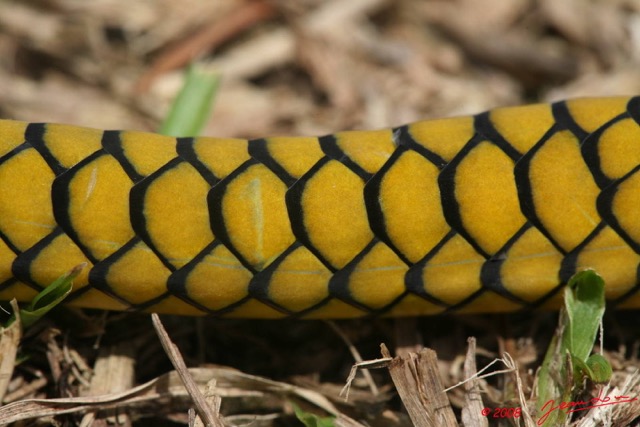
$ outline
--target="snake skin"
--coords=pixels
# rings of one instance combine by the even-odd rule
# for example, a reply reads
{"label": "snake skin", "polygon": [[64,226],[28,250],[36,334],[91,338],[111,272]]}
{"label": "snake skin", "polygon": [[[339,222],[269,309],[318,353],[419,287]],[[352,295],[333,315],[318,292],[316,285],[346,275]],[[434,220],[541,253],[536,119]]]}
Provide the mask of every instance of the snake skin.
{"label": "snake skin", "polygon": [[576,271],[594,267],[605,279],[608,302],[624,308],[640,306],[640,98],[602,98],[497,109],[473,116],[419,122],[388,130],[343,132],[321,137],[276,137],[252,140],[209,138],[174,138],[132,131],[101,131],[65,125],[0,121],[0,299],[27,300],[73,267],[86,262],[68,302],[81,307],[250,318],[345,318],[379,314],[395,316],[435,314],[445,312],[488,312],[557,307],[561,288]]}

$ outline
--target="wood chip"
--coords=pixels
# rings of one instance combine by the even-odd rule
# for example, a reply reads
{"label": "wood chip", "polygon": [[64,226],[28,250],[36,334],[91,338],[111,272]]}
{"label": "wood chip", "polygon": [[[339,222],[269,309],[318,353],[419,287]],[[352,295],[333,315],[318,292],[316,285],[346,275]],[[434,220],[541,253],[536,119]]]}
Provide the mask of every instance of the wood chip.
{"label": "wood chip", "polygon": [[[453,427],[458,425],[447,396],[444,392],[444,387],[440,378],[436,352],[430,349],[426,348],[417,353],[411,353],[393,358],[389,366],[389,372],[400,397],[415,427],[429,427],[433,426],[446,427]],[[383,357],[391,357],[386,346],[382,343],[381,350]]]}
{"label": "wood chip", "polygon": [[22,336],[22,327],[20,319],[19,307],[16,300],[11,300],[11,307],[15,316],[15,321],[7,328],[2,328],[0,339],[0,403],[4,401],[14,370],[17,352]]}
{"label": "wood chip", "polygon": [[464,384],[465,390],[465,405],[462,409],[462,420],[465,427],[484,427],[488,426],[488,419],[483,414],[484,405],[480,391],[480,382],[475,376],[477,375],[476,356],[476,340],[473,336],[467,340],[468,344],[468,348],[464,364],[464,374],[466,378],[472,379]]}

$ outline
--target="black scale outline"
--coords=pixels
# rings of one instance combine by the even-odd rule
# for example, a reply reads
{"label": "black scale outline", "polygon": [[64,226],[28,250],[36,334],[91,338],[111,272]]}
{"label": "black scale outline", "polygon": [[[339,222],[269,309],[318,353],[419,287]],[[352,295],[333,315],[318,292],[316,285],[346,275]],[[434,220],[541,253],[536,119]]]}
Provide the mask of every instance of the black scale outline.
{"label": "black scale outline", "polygon": [[[211,229],[216,237],[240,262],[253,276],[249,284],[249,295],[244,299],[226,308],[213,312],[200,304],[196,303],[199,308],[215,315],[221,315],[231,311],[246,302],[246,300],[252,298],[290,317],[298,317],[312,311],[320,305],[326,304],[331,296],[321,302],[298,313],[289,310],[277,304],[268,298],[269,277],[290,251],[292,247],[303,246],[310,250],[331,273],[336,270],[327,266],[328,262],[319,257],[314,248],[301,242],[295,232],[296,242],[281,254],[262,271],[257,271],[237,250],[230,241],[221,209],[221,203],[228,185],[251,166],[259,164],[263,165],[276,175],[288,188],[284,200],[297,181],[278,162],[273,159],[268,151],[268,140],[263,139],[248,140],[248,148],[251,159],[245,162],[234,170],[230,174],[213,185],[207,197],[210,213]],[[183,287],[184,283],[178,286],[177,280],[185,280],[187,272],[173,277],[169,288],[187,302],[193,304],[195,301],[188,297]],[[291,214],[289,218],[291,223]]]}
{"label": "black scale outline", "polygon": [[561,283],[566,284],[577,271],[577,260],[586,246],[602,232],[608,225],[602,220],[587,237],[578,245],[574,249],[567,253],[563,260],[560,272],[560,277]]}
{"label": "black scale outline", "polygon": [[[543,297],[534,303],[527,302],[508,291],[502,284],[500,274],[500,269],[504,261],[500,259],[515,242],[531,225],[525,215],[525,221],[521,227],[496,254],[489,254],[482,249],[466,230],[460,214],[459,206],[455,197],[455,175],[457,167],[470,151],[482,142],[486,141],[495,145],[514,161],[514,177],[515,173],[515,167],[524,155],[514,148],[495,128],[490,118],[491,110],[474,116],[474,135],[442,170],[438,178],[441,196],[441,201],[445,218],[453,231],[461,235],[481,255],[486,259],[481,268],[480,281],[482,288],[476,292],[455,305],[449,307],[447,311],[454,311],[461,308],[470,303],[484,292],[483,290],[490,290],[503,297],[522,305],[525,309],[530,306],[536,305],[548,296]],[[422,267],[411,272],[411,277],[418,275],[420,283],[422,283],[421,274],[423,269],[426,265],[425,259],[420,261]],[[517,185],[518,201],[521,205],[520,187]]]}
{"label": "black scale outline", "polygon": [[49,149],[46,144],[44,137],[46,133],[47,123],[29,123],[25,130],[25,141],[31,145],[41,156],[49,166],[56,176],[62,173],[66,170],[55,157]]}
{"label": "black scale outline", "polygon": [[[19,145],[15,147],[4,155],[0,157],[0,167],[4,163],[9,160],[23,151],[34,148],[27,142],[24,142]],[[0,238],[9,248],[14,254],[18,255],[22,253],[5,234],[1,229],[0,231]]]}
{"label": "black scale outline", "polygon": [[620,185],[633,176],[640,173],[640,165],[637,165],[622,177],[612,183],[601,191],[596,200],[596,204],[597,210],[601,218],[637,253],[640,254],[640,242],[635,241],[620,224],[612,209],[614,199]]}
{"label": "black scale outline", "polygon": [[[382,309],[373,309],[357,301],[351,294],[349,287],[349,277],[357,265],[376,243],[387,244],[378,238],[378,234],[373,228],[373,224],[379,221],[375,218],[375,213],[369,209],[369,204],[367,200],[367,184],[380,173],[380,169],[373,173],[368,172],[346,154],[338,143],[338,138],[334,133],[318,137],[322,150],[329,159],[338,161],[363,180],[363,197],[368,225],[374,236],[372,240],[342,268],[336,270],[329,282],[329,292],[331,296],[348,304],[357,309],[365,311],[365,317],[378,315],[397,303],[406,295],[406,291],[401,295]],[[408,260],[393,246],[388,246],[406,265]],[[397,147],[381,168],[382,169],[397,150],[398,145],[392,130],[392,142]]]}
{"label": "black scale outline", "polygon": [[614,125],[626,119],[631,119],[628,113],[622,113],[604,124],[590,134],[580,143],[582,156],[596,183],[600,189],[604,189],[613,183],[615,180],[605,175],[601,167],[601,160],[599,154],[599,150],[600,138],[605,131]]}
{"label": "black scale outline", "polygon": [[[567,284],[569,280],[577,271],[577,260],[583,249],[607,227],[614,228],[604,220],[602,220],[583,242],[580,243],[575,249],[568,253],[563,262],[561,269],[561,282],[556,292],[563,288]],[[613,306],[620,304],[640,290],[640,264],[638,264],[636,271],[636,285],[619,297],[613,300],[607,300],[607,303]],[[619,234],[621,238],[625,239],[618,231],[614,229],[615,232]],[[632,249],[634,249],[631,244]]]}
{"label": "black scale outline", "polygon": [[[393,306],[400,302],[407,294],[406,286],[403,292],[382,308],[376,309],[370,307],[354,298],[352,295],[350,287],[350,276],[358,265],[369,252],[378,244],[385,244],[375,236],[354,258],[341,269],[335,272],[333,276],[329,281],[329,292],[331,296],[352,306],[365,312],[365,317],[379,315],[389,310]],[[405,278],[408,271],[408,267],[405,273]]]}
{"label": "black scale outline", "polygon": [[[23,151],[28,149],[33,148],[30,144],[25,141],[23,141],[12,149],[0,157],[0,166],[7,161],[19,153]],[[10,240],[2,230],[0,230],[0,238],[7,247],[13,252],[16,257],[22,253]],[[13,277],[8,279],[0,284],[0,290],[8,288],[12,283],[11,282],[19,283],[19,281]]]}
{"label": "black scale outline", "polygon": [[296,314],[285,307],[278,304],[269,298],[269,291],[270,283],[273,273],[289,254],[299,247],[303,246],[300,242],[296,240],[265,268],[254,275],[248,285],[248,295],[253,298],[272,308],[289,316]]}
{"label": "black scale outline", "polygon": [[55,221],[63,231],[78,247],[82,252],[93,264],[97,264],[99,261],[81,241],[75,229],[73,228],[69,214],[69,205],[71,200],[68,189],[71,182],[77,174],[86,166],[103,156],[109,155],[104,150],[100,149],[86,157],[69,169],[55,177],[51,186],[52,208]]}
{"label": "black scale outline", "polygon": [[[180,158],[195,168],[210,186],[207,196],[207,203],[209,215],[210,228],[215,239],[206,246],[190,261],[171,273],[167,281],[167,287],[168,293],[211,316],[219,317],[232,312],[237,308],[250,300],[252,296],[249,294],[240,300],[222,309],[214,310],[208,308],[190,297],[186,289],[186,280],[188,276],[199,263],[219,245],[225,246],[247,271],[252,274],[252,281],[258,272],[246,267],[249,265],[230,242],[224,242],[220,237],[218,226],[226,232],[226,226],[220,210],[221,224],[213,227],[213,212],[218,212],[211,201],[212,193],[226,187],[227,183],[213,191],[222,181],[229,180],[229,176],[237,172],[241,168],[245,166],[246,161],[234,169],[227,177],[219,178],[205,163],[201,161],[194,148],[195,144],[198,143],[198,138],[188,137],[178,137],[177,141],[176,150]],[[220,207],[219,202],[216,206]]]}
{"label": "black scale outline", "polygon": [[323,153],[329,158],[337,161],[341,163],[363,180],[365,183],[374,175],[366,171],[346,154],[344,152],[339,146],[337,142],[337,137],[333,134],[328,134],[318,138]]}
{"label": "black scale outline", "polygon": [[[301,317],[336,297],[331,289],[348,287],[348,282],[342,283],[340,271],[330,264],[311,242],[305,227],[301,199],[306,183],[323,166],[331,160],[338,161],[362,179],[366,187],[369,180],[377,174],[368,173],[346,155],[337,144],[337,138],[333,134],[323,136],[318,138],[322,150],[325,156],[319,160],[298,179],[291,176],[268,152],[268,139],[258,139],[249,141],[249,152],[252,158],[265,165],[289,187],[285,196],[285,200],[293,233],[296,238],[294,245],[301,245],[310,251],[333,275],[329,282],[334,284],[330,289],[330,296],[316,305],[296,313],[285,308],[268,299],[268,292],[269,280],[264,277],[265,271],[257,272],[253,280],[253,288],[256,293],[256,299],[292,317]],[[288,251],[288,249],[269,265],[265,270],[274,271]],[[338,298],[358,309],[363,309],[352,297]],[[368,208],[365,198],[365,208],[371,229],[371,212]],[[363,256],[362,250],[348,265],[359,259]],[[377,233],[373,232],[374,238],[368,245],[375,241]],[[371,313],[372,309],[366,308],[367,313]],[[390,248],[395,252],[394,248]]]}
{"label": "black scale outline", "polygon": [[[270,307],[287,315],[291,318],[298,318],[310,313],[323,306],[335,298],[331,291],[330,283],[339,271],[332,267],[329,263],[310,242],[306,242],[299,237],[294,230],[293,221],[287,204],[289,219],[296,241],[263,270],[256,273],[250,284],[250,293],[252,297]],[[311,252],[332,275],[329,281],[329,296],[318,303],[298,312],[294,312],[276,303],[269,298],[268,293],[271,277],[278,267],[291,252],[299,247],[303,247]],[[277,177],[283,181],[288,188],[287,195],[299,181],[305,179],[305,183],[311,177],[307,177],[313,167],[309,169],[298,179],[289,174],[271,155],[268,149],[269,142],[267,138],[249,140],[249,154],[272,171]],[[325,159],[338,161],[366,181],[371,175],[350,159],[338,146],[334,134],[316,138],[325,156],[317,161],[314,166]],[[308,237],[303,222],[300,228],[305,230],[304,235]]]}
{"label": "black scale outline", "polygon": [[118,295],[110,286],[106,278],[108,271],[114,263],[132,247],[141,241],[147,245],[154,253],[160,259],[161,263],[171,271],[170,265],[157,250],[142,239],[133,221],[132,210],[135,207],[132,198],[132,194],[137,185],[148,178],[138,172],[135,167],[126,156],[122,143],[122,135],[123,131],[113,130],[103,132],[102,145],[103,149],[117,161],[132,181],[133,185],[129,193],[129,220],[135,235],[134,237],[115,252],[108,257],[97,263],[92,269],[89,275],[89,283],[94,285],[95,288],[110,296],[116,300],[129,306],[131,310],[139,311],[149,306],[161,301],[167,297],[167,293],[141,304],[135,305]]}
{"label": "black scale outline", "polygon": [[524,310],[533,309],[541,305],[555,294],[564,284],[560,279],[560,273],[562,270],[562,263],[565,261],[564,254],[558,252],[563,258],[558,274],[558,284],[550,291],[545,295],[534,301],[530,302],[509,291],[504,285],[502,281],[501,269],[503,265],[509,258],[507,254],[512,247],[520,238],[524,234],[529,230],[536,227],[527,221],[509,240],[498,252],[484,263],[481,270],[481,282],[484,287],[507,299],[522,304]]}
{"label": "black scale outline", "polygon": [[[137,238],[148,246],[170,272],[169,279],[178,271],[183,269],[186,265],[179,268],[170,263],[168,259],[158,250],[146,229],[146,218],[144,214],[144,198],[147,190],[157,177],[169,170],[184,162],[192,166],[209,185],[213,186],[220,181],[198,158],[193,146],[196,142],[196,138],[186,137],[176,138],[176,152],[178,156],[172,159],[147,176],[143,176],[138,173],[133,165],[126,157],[123,149],[119,131],[110,131],[108,135],[105,131],[103,145],[120,164],[134,182],[129,194],[130,220]],[[142,310],[160,302],[168,296],[172,295],[177,297],[181,296],[172,293],[167,282],[167,292],[143,304],[136,305],[136,310]],[[206,313],[212,312],[191,299],[180,298],[185,302]],[[216,239],[208,244],[194,259],[198,258]],[[133,305],[119,297],[118,297],[120,301]],[[134,214],[134,209],[140,210]]]}
{"label": "black scale outline", "polygon": [[405,287],[407,291],[422,298],[435,305],[442,307],[447,310],[458,304],[451,305],[429,293],[426,288],[423,278],[423,271],[428,263],[442,248],[445,244],[458,234],[455,230],[450,230],[422,259],[410,267],[405,276]]}
{"label": "black scale outline", "polygon": [[189,137],[180,137],[176,139],[176,150],[178,155],[198,171],[204,180],[211,186],[217,184],[220,180],[199,158],[194,148],[194,145],[199,142],[195,138]]}
{"label": "black scale outline", "polygon": [[419,144],[411,134],[410,130],[411,124],[397,127],[394,129],[393,134],[394,139],[398,147],[406,147],[406,148],[416,152],[424,157],[432,163],[437,166],[440,171],[449,163],[443,158],[434,152]]}
{"label": "black scale outline", "polygon": [[499,133],[491,121],[490,114],[491,116],[491,111],[487,111],[474,116],[474,128],[476,133],[499,148],[516,163],[521,158],[523,154],[510,144],[506,138]]}
{"label": "black scale outline", "polygon": [[393,244],[386,231],[386,224],[378,198],[380,185],[386,173],[403,153],[407,151],[414,151],[442,171],[448,164],[446,160],[417,142],[411,134],[410,124],[397,127],[392,130],[392,137],[397,148],[385,163],[365,185],[365,202],[369,218],[370,226],[374,234],[403,260],[409,267],[404,279],[405,293],[389,305],[388,309],[397,304],[409,294],[415,295],[430,303],[448,310],[451,306],[426,292],[423,285],[422,272],[429,259],[451,238],[457,233],[453,230],[449,230],[443,237],[422,259],[415,263],[410,262],[402,252]]}
{"label": "black scale outline", "polygon": [[[540,306],[551,298],[564,287],[568,279],[567,274],[572,261],[575,264],[579,250],[587,244],[593,234],[600,232],[597,225],[588,237],[569,253],[560,246],[541,223],[536,214],[531,183],[528,178],[528,174],[531,160],[535,157],[535,153],[552,137],[557,133],[563,130],[568,130],[577,138],[582,156],[598,185],[599,184],[589,159],[584,152],[589,150],[585,147],[585,141],[594,134],[588,133],[579,127],[571,115],[565,101],[552,104],[554,123],[541,139],[517,161],[514,170],[520,203],[522,212],[530,223],[540,231],[553,245],[563,257],[559,273],[559,282],[557,286],[543,297],[532,303],[525,302],[525,309],[533,309]],[[611,124],[624,115],[624,113],[609,121]],[[489,281],[485,277],[486,283],[483,279],[483,284],[490,285]]]}
{"label": "black scale outline", "polygon": [[454,157],[442,170],[438,177],[438,184],[440,188],[441,200],[444,215],[447,222],[453,230],[457,231],[467,242],[473,246],[475,250],[488,260],[493,256],[484,250],[476,241],[466,228],[462,217],[460,207],[456,195],[456,190],[455,179],[458,167],[468,154],[480,144],[486,142],[492,144],[498,148],[514,162],[514,166],[523,156],[499,134],[490,121],[489,112],[485,112],[474,116],[474,127],[475,133],[471,138]]}
{"label": "black scale outline", "polygon": [[235,169],[210,189],[207,195],[207,202],[209,210],[210,220],[210,227],[215,237],[223,243],[236,258],[240,261],[242,265],[255,276],[259,271],[245,259],[243,255],[235,248],[231,241],[226,225],[224,216],[222,212],[222,201],[226,194],[227,188],[236,178],[243,174],[250,168],[257,165],[263,165],[257,159],[250,158]]}
{"label": "black scale outline", "polygon": [[465,228],[462,218],[459,204],[456,198],[456,194],[455,177],[457,173],[457,168],[470,152],[481,143],[488,140],[484,137],[476,133],[454,157],[451,161],[441,172],[438,176],[438,184],[440,191],[441,204],[444,216],[446,221],[452,229],[462,236],[474,249],[486,259],[490,258],[491,254],[487,253],[474,239]]}
{"label": "black scale outline", "polygon": [[268,149],[268,141],[264,138],[249,140],[248,143],[248,152],[251,157],[266,167],[272,172],[289,188],[295,183],[296,178],[289,174],[284,167],[281,166],[271,155]]}
{"label": "black scale outline", "polygon": [[640,96],[636,96],[632,98],[631,98],[627,104],[627,112],[632,119],[640,126]]}
{"label": "black scale outline", "polygon": [[309,237],[304,224],[304,212],[302,208],[302,197],[304,193],[307,182],[326,164],[334,159],[324,156],[317,162],[287,190],[285,197],[285,201],[292,231],[297,240],[303,244],[307,249],[323,263],[332,274],[339,270],[329,262],[312,243]]}
{"label": "black scale outline", "polygon": [[554,121],[555,122],[536,144],[525,153],[515,165],[514,172],[522,214],[530,222],[552,243],[561,254],[566,255],[567,251],[559,244],[545,227],[539,218],[536,211],[536,206],[533,199],[533,188],[529,177],[529,173],[531,162],[535,157],[536,153],[557,133],[566,130],[570,131],[578,141],[580,145],[588,135],[583,129],[579,127],[575,121],[571,116],[565,102],[558,102],[551,105]]}
{"label": "black scale outline", "polygon": [[[18,280],[14,277],[12,277],[0,283],[0,291],[4,291],[11,287],[11,286],[15,285],[24,284]],[[28,284],[25,284],[31,288],[32,288],[32,286]]]}
{"label": "black scale outline", "polygon": [[[301,247],[309,250],[304,244],[296,240],[271,263],[252,278],[249,284],[249,295],[253,298],[276,310],[288,315],[291,318],[298,318],[321,307],[329,302],[333,298],[329,289],[329,296],[315,304],[298,312],[293,311],[277,303],[269,298],[269,289],[272,276],[276,272],[280,265],[292,252]],[[327,269],[331,274],[331,271]]]}
{"label": "black scale outline", "polygon": [[[268,140],[263,138],[248,141],[248,152],[251,158],[235,169],[228,175],[215,184],[210,190],[207,197],[210,215],[211,229],[216,237],[239,261],[253,276],[249,284],[249,294],[245,299],[224,309],[216,311],[216,316],[232,310],[252,298],[290,317],[298,316],[313,308],[306,309],[299,313],[295,313],[281,306],[268,298],[269,279],[275,269],[291,251],[296,245],[305,246],[318,258],[317,252],[302,243],[294,231],[290,213],[289,220],[292,225],[292,231],[296,241],[288,248],[280,254],[267,266],[262,270],[258,270],[247,261],[234,246],[231,241],[222,212],[222,201],[226,193],[227,187],[239,176],[251,167],[257,165],[263,165],[288,187],[285,195],[285,203],[289,214],[289,208],[286,202],[286,198],[292,187],[298,181],[286,171],[270,154],[268,150]],[[327,262],[319,258],[320,262],[327,268]],[[333,273],[333,269],[328,270]]]}
{"label": "black scale outline", "polygon": [[132,227],[135,233],[156,255],[160,260],[171,272],[176,271],[178,267],[174,266],[165,255],[161,253],[155,245],[151,236],[146,228],[145,201],[146,193],[155,180],[168,171],[176,167],[182,163],[186,163],[186,161],[179,157],[175,157],[140,181],[134,184],[129,193],[129,216]]}
{"label": "black scale outline", "polygon": [[118,294],[110,285],[107,276],[111,267],[121,258],[125,255],[135,246],[139,243],[147,244],[137,235],[112,254],[95,265],[89,272],[88,281],[91,286],[129,307],[126,311],[139,311],[158,303],[170,296],[168,292],[164,292],[158,296],[139,304],[134,304]]}
{"label": "black scale outline", "polygon": [[[602,221],[593,233],[571,253],[567,255],[565,277],[567,282],[571,272],[576,270],[577,258],[584,247],[607,225],[615,231],[636,253],[640,253],[640,244],[634,241],[620,225],[612,210],[612,202],[618,189],[618,185],[640,170],[640,165],[635,167],[622,177],[615,180],[608,178],[602,173],[597,149],[600,136],[607,128],[616,123],[627,118],[632,118],[640,127],[640,96],[630,98],[627,104],[627,111],[615,117],[597,129],[591,134],[587,136],[583,142],[583,156],[597,183],[602,189],[596,200],[596,207]],[[606,301],[613,306],[620,304],[640,290],[640,263],[636,271],[636,285],[614,300]],[[595,142],[591,143],[592,138]]]}
{"label": "black scale outline", "polygon": [[49,246],[52,241],[59,236],[64,233],[59,227],[55,227],[49,234],[21,253],[15,258],[11,266],[11,271],[14,278],[23,283],[27,284],[38,291],[42,291],[44,288],[36,282],[33,279],[30,273],[30,267],[32,263],[43,249]]}
{"label": "black scale outline", "polygon": [[144,176],[138,173],[136,169],[126,156],[123,148],[121,139],[122,131],[117,131],[112,130],[108,131],[103,131],[102,146],[105,151],[117,160],[124,171],[135,184],[145,178]]}
{"label": "black scale outline", "polygon": [[226,245],[217,239],[215,239],[190,261],[179,269],[171,273],[167,281],[167,287],[168,293],[178,298],[204,312],[213,316],[221,316],[225,314],[233,312],[236,308],[245,303],[251,299],[251,295],[249,294],[236,302],[229,305],[221,309],[215,310],[208,308],[190,297],[186,289],[186,280],[193,270],[196,267],[201,263],[203,259],[219,246],[223,246],[227,249],[230,249]]}
{"label": "black scale outline", "polygon": [[409,266],[413,264],[394,244],[388,234],[387,230],[386,223],[379,198],[382,181],[385,175],[393,166],[404,153],[411,150],[403,146],[397,148],[379,170],[365,183],[364,190],[364,200],[370,228],[374,235],[388,246],[403,262]]}
{"label": "black scale outline", "polygon": [[[31,264],[37,259],[41,252],[49,246],[54,239],[67,234],[57,225],[53,231],[17,256],[14,260],[11,267],[11,271],[14,278],[19,281],[26,284],[39,292],[43,290],[47,286],[42,286],[32,278],[30,271]],[[66,301],[71,301],[83,294],[93,287],[89,280],[88,283],[80,289],[76,289],[66,297]]]}
{"label": "black scale outline", "polygon": [[[146,218],[144,210],[146,193],[150,187],[156,180],[167,172],[175,168],[184,163],[194,168],[198,173],[207,183],[211,185],[211,183],[192,162],[182,157],[181,154],[191,155],[184,146],[193,140],[193,138],[179,138],[177,142],[176,148],[178,156],[170,160],[152,173],[145,177],[140,181],[134,184],[130,191],[130,219],[132,227],[137,236],[156,254],[161,261],[172,273],[176,271],[180,268],[172,264],[169,260],[157,247],[147,229],[146,224]],[[210,205],[208,203],[208,209],[211,217]],[[212,189],[210,189],[206,196],[208,197]],[[212,233],[217,236],[213,228]],[[200,163],[192,158],[196,163]]]}

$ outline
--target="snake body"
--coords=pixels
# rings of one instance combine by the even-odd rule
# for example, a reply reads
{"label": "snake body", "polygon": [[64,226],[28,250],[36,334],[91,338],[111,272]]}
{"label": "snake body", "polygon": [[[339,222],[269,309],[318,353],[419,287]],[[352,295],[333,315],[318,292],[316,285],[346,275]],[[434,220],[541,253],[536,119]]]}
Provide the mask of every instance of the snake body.
{"label": "snake body", "polygon": [[0,299],[27,300],[77,264],[87,265],[76,279],[69,303],[84,307],[184,314],[263,318],[344,318],[378,314],[397,316],[433,314],[449,311],[483,312],[555,307],[561,298],[560,289],[576,271],[592,267],[605,278],[607,299],[620,307],[640,307],[640,97],[588,99],[497,109],[473,116],[424,121],[387,130],[342,132],[322,137],[275,137],[251,140],[211,138],[175,138],[133,131],[102,131],[65,125],[0,121]]}

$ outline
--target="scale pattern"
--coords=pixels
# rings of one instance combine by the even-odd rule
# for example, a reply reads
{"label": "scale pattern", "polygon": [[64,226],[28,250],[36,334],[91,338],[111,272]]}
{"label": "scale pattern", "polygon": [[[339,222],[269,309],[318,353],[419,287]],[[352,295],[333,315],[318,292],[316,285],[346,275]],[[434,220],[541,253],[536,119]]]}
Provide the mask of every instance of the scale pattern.
{"label": "scale pattern", "polygon": [[276,137],[252,140],[209,138],[174,138],[131,131],[102,131],[63,125],[0,121],[0,298],[26,300],[78,264],[88,264],[76,281],[69,302],[83,307],[252,318],[317,317],[349,318],[375,314],[395,316],[433,314],[449,311],[472,312],[511,311],[535,307],[549,308],[559,304],[561,286],[579,269],[594,268],[606,279],[608,300],[622,307],[640,307],[640,97],[589,99],[498,109],[474,116],[420,122],[388,130],[343,132],[321,137]]}

